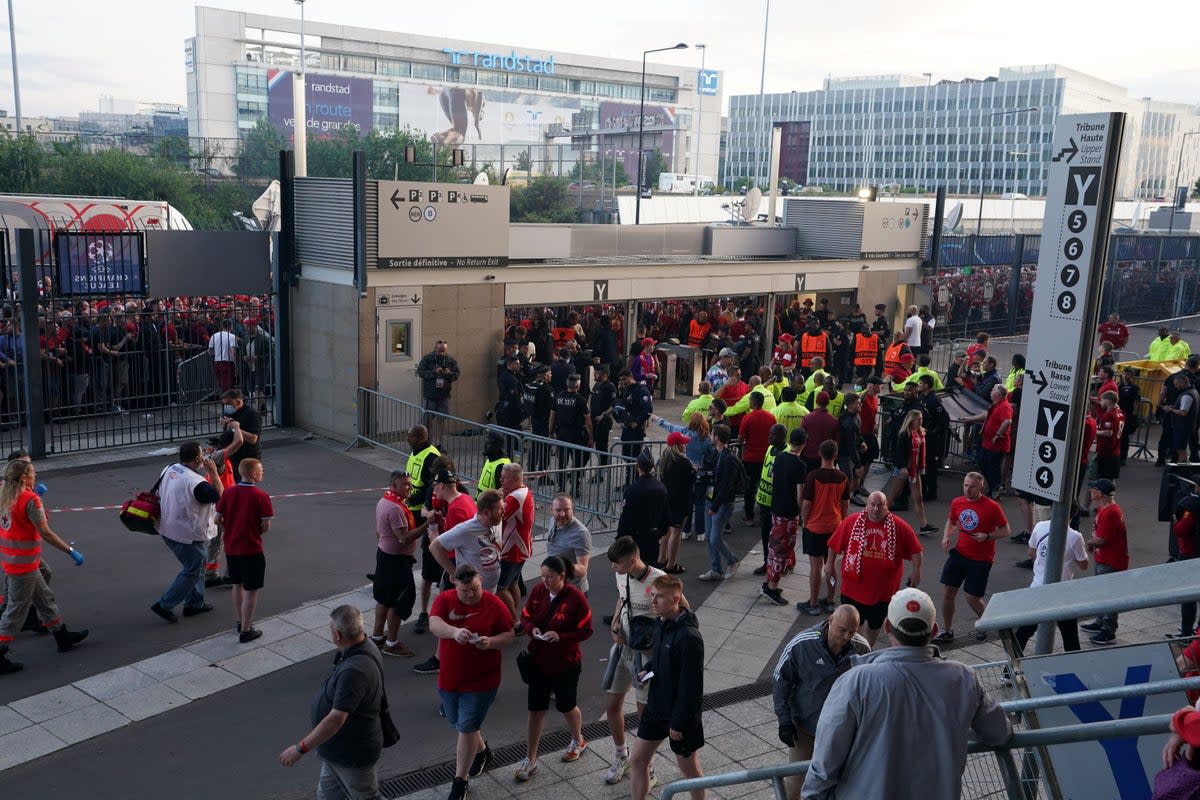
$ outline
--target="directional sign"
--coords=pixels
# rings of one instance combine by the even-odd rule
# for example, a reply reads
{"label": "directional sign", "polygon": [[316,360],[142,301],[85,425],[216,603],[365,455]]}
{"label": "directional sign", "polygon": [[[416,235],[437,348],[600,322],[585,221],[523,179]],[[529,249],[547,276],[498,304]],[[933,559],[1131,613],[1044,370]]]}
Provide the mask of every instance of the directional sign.
{"label": "directional sign", "polygon": [[609,284],[607,279],[593,279],[593,302],[608,302]]}
{"label": "directional sign", "polygon": [[504,186],[379,181],[376,198],[378,220],[375,268],[501,267],[508,263],[509,243],[509,188]]}
{"label": "directional sign", "polygon": [[803,273],[795,274],[795,292],[799,293],[805,291],[806,283],[806,274]]}
{"label": "directional sign", "polygon": [[1057,120],[1048,170],[1048,186],[1026,366],[1026,375],[1014,452],[1013,487],[1053,501],[1064,501],[1075,488],[1068,478],[1081,459],[1078,448],[1083,417],[1087,412],[1087,388],[1091,348],[1096,322],[1124,118],[1121,114],[1062,115]]}

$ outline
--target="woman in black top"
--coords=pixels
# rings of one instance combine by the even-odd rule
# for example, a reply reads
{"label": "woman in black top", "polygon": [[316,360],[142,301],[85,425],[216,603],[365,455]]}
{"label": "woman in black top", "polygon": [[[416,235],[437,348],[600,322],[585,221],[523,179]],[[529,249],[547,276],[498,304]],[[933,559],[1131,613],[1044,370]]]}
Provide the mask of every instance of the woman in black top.
{"label": "woman in black top", "polygon": [[689,441],[688,437],[678,432],[672,432],[667,439],[668,446],[664,451],[658,465],[660,479],[667,489],[667,505],[668,531],[660,540],[658,559],[667,574],[679,574],[686,571],[677,561],[683,524],[693,508],[693,489],[696,478],[696,469],[683,450]]}

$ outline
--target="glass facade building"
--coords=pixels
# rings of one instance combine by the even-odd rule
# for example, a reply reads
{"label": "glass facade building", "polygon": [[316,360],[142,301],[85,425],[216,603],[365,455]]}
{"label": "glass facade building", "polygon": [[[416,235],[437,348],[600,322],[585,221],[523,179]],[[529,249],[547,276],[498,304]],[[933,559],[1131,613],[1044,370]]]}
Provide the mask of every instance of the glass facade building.
{"label": "glass facade building", "polygon": [[1200,127],[1196,107],[1130,97],[1125,88],[1055,65],[1003,68],[995,78],[932,82],[927,76],[883,76],[829,79],[816,91],[730,97],[728,150],[723,172],[732,183],[744,179],[766,184],[770,130],[775,123],[809,122],[811,126],[806,184],[849,192],[866,185],[925,191],[944,186],[951,194],[1018,194],[1044,196],[1053,127],[1059,114],[1123,111],[1128,114],[1119,189],[1121,196],[1150,198],[1169,195],[1183,132]]}

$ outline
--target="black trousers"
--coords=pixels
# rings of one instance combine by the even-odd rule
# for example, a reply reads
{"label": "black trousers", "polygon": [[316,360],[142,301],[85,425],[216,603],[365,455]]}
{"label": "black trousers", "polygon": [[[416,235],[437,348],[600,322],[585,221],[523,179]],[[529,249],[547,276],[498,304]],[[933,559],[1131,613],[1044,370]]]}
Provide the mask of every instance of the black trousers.
{"label": "black trousers", "polygon": [[[1063,641],[1064,651],[1080,651],[1080,644],[1078,628],[1076,619],[1058,620],[1056,623]],[[1036,634],[1037,626],[1028,625],[1019,627],[1015,632],[1018,645],[1023,654],[1027,643]]]}

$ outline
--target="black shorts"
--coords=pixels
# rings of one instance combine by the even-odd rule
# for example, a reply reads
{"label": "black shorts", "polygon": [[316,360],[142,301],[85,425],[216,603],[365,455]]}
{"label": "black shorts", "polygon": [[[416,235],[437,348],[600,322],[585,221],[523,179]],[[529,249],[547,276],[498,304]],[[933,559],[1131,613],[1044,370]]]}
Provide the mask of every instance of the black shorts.
{"label": "black shorts", "polygon": [[582,665],[577,665],[565,672],[555,675],[543,675],[535,669],[531,672],[527,695],[528,711],[545,711],[549,709],[551,693],[555,696],[555,709],[564,714],[569,712],[577,706],[577,691]]}
{"label": "black shorts", "polygon": [[377,549],[376,558],[375,577],[373,583],[373,597],[378,604],[395,611],[401,619],[406,619],[411,615],[416,595],[413,568],[416,562],[413,556],[389,554]]}
{"label": "black shorts", "polygon": [[871,605],[867,605],[842,594],[841,602],[855,607],[859,612],[861,623],[874,630],[880,630],[887,615],[888,602],[882,602]]}
{"label": "black shorts", "polygon": [[803,554],[813,557],[824,558],[828,557],[828,543],[830,539],[830,534],[820,534],[816,533],[804,527],[801,534]]}
{"label": "black shorts", "polygon": [[263,588],[265,575],[265,555],[261,553],[250,555],[226,555],[228,576],[234,585],[240,585],[245,591],[255,591]]}
{"label": "black shorts", "polygon": [[1098,478],[1105,478],[1111,480],[1118,480],[1120,473],[1120,455],[1096,455],[1096,470]]}
{"label": "black shorts", "polygon": [[432,555],[429,551],[428,537],[423,535],[421,541],[421,576],[424,581],[430,584],[437,585],[442,580],[444,571],[442,567]]}
{"label": "black shorts", "polygon": [[678,741],[670,738],[670,728],[669,721],[643,717],[639,723],[636,737],[649,741],[660,742],[665,739],[669,741],[671,750],[676,754],[685,758],[689,757],[705,744],[702,720],[698,719],[686,726],[682,731],[683,737]]}
{"label": "black shorts", "polygon": [[966,558],[956,548],[951,550],[941,572],[940,583],[947,587],[957,588],[961,586],[968,595],[981,598],[986,594],[988,579],[992,563]]}
{"label": "black shorts", "polygon": [[668,526],[674,528],[681,528],[686,520],[692,515],[694,509],[686,509],[680,510],[668,508],[667,511]]}
{"label": "black shorts", "polygon": [[520,578],[524,562],[517,562],[501,561],[501,566],[498,584],[498,589],[506,589],[513,585]]}

